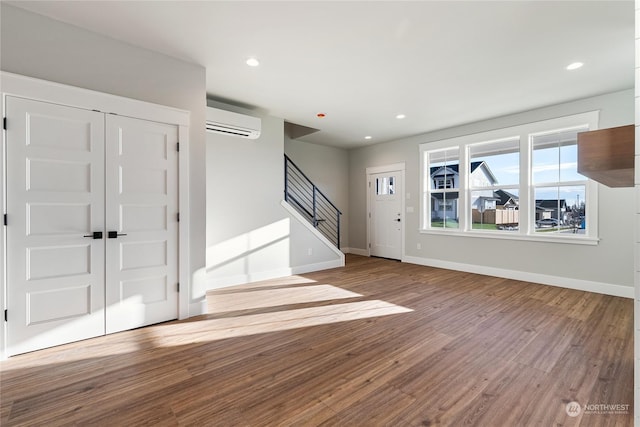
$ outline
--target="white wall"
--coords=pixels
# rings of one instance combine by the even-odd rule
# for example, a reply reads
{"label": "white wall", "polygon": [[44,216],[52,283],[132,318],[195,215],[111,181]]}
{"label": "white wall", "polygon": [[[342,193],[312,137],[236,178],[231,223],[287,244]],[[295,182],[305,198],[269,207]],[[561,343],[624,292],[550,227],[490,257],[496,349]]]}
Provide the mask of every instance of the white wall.
{"label": "white wall", "polygon": [[14,7],[0,2],[0,68],[4,71],[178,108],[190,111],[191,120],[189,140],[189,170],[190,226],[189,241],[191,266],[190,271],[196,285],[198,280],[202,280],[205,263],[205,164],[204,160],[205,138],[204,125],[205,119],[206,75],[203,67],[146,50]]}
{"label": "white wall", "polygon": [[314,144],[292,139],[285,135],[284,146],[285,153],[338,208],[342,212],[341,219],[341,249],[348,251],[349,242],[349,154],[347,150],[339,148]]}
{"label": "white wall", "polygon": [[[284,120],[263,115],[261,136],[256,141],[218,134],[207,134],[206,158],[207,264],[207,287],[195,291],[203,295],[209,289],[288,275],[326,267],[335,267],[343,264],[342,254],[330,248],[282,205],[284,193]],[[256,113],[228,106],[229,110],[251,115]],[[220,108],[220,103],[209,103]]]}
{"label": "white wall", "polygon": [[[633,89],[502,117],[350,151],[350,247],[366,250],[366,205],[365,168],[402,162],[406,162],[406,190],[410,196],[406,201],[406,207],[413,207],[414,213],[406,213],[405,230],[405,252],[408,259],[416,262],[434,265],[475,266],[477,271],[493,273],[514,271],[524,273],[524,277],[543,282],[545,278],[564,279],[567,286],[586,284],[597,288],[602,284],[630,296],[633,283],[633,239],[634,189],[612,189],[599,185],[599,230],[601,240],[597,246],[572,245],[568,244],[486,239],[465,237],[422,234],[418,232],[420,225],[420,177],[418,144],[589,111],[600,110],[600,129],[634,123]],[[417,244],[421,244],[422,250],[417,250]]]}

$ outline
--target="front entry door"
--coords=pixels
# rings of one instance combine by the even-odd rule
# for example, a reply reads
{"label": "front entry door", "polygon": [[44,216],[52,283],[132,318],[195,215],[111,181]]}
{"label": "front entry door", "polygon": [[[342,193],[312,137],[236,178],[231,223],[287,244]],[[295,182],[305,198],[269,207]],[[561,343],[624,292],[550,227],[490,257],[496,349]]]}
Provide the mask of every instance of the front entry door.
{"label": "front entry door", "polygon": [[370,216],[370,255],[400,260],[402,256],[402,184],[400,171],[370,174],[369,189],[370,205],[371,209]]}
{"label": "front entry door", "polygon": [[12,355],[178,318],[178,228],[177,127],[169,125],[8,96],[6,102],[7,122],[7,354]]}

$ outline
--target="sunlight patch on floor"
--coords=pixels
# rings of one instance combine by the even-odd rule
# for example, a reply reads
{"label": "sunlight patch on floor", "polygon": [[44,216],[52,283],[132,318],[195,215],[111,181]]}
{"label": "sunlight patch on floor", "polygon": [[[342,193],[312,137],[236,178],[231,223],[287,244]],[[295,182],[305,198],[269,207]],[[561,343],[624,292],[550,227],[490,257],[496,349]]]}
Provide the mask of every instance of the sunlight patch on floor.
{"label": "sunlight patch on floor", "polygon": [[305,284],[317,283],[317,281],[297,275],[289,276],[264,280],[257,282],[251,282],[243,284],[226,287],[210,289],[207,293],[208,295],[215,294],[234,293],[240,290],[253,290],[259,288],[269,288],[300,285]]}
{"label": "sunlight patch on floor", "polygon": [[198,321],[197,331],[194,331],[193,322],[182,324],[171,324],[152,330],[155,335],[154,344],[158,346],[172,346],[206,342],[218,340],[294,329],[383,316],[412,312],[411,309],[379,300],[363,301],[281,311]]}
{"label": "sunlight patch on floor", "polygon": [[265,289],[208,295],[208,313],[215,314],[250,309],[262,308],[325,301],[359,297],[363,295],[330,285],[329,284],[319,285],[279,288],[273,289]]}

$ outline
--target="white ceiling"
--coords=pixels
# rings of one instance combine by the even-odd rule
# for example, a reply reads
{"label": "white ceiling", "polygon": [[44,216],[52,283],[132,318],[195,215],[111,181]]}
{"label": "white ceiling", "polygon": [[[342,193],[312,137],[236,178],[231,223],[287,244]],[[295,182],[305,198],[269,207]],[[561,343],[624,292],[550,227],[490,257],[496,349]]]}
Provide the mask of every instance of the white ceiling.
{"label": "white ceiling", "polygon": [[[495,1],[375,1],[367,2],[320,1],[316,2],[176,1],[54,1],[34,2],[18,1],[10,4],[136,45],[206,67],[208,97],[255,108],[294,123],[320,130],[299,139],[311,142],[350,148],[371,144],[571,100],[634,87],[634,1]],[[570,72],[564,67],[574,61],[584,62],[584,68]],[[262,62],[258,68],[248,67],[244,62],[252,55]],[[402,121],[394,118],[399,112],[407,115]],[[320,112],[327,114],[323,120],[315,116]]]}

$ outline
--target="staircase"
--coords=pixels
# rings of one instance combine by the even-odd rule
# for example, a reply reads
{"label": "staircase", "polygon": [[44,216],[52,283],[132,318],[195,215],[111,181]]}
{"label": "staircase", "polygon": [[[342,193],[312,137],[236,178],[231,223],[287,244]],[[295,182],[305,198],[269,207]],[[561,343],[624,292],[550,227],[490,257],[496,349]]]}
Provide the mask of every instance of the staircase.
{"label": "staircase", "polygon": [[340,211],[311,181],[289,157],[285,154],[285,185],[284,196],[285,200],[293,207],[305,218],[323,235],[340,250]]}

